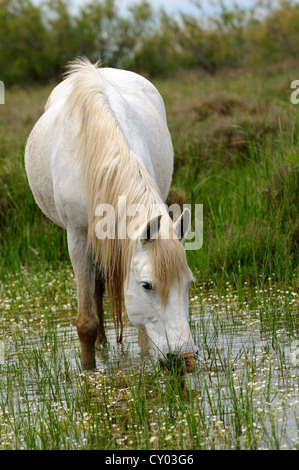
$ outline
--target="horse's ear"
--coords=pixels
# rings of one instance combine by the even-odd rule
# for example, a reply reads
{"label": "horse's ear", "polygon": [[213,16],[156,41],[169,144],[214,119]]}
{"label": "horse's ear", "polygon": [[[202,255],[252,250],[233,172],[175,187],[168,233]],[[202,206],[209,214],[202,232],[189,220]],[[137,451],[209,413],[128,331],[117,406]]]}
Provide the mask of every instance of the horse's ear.
{"label": "horse's ear", "polygon": [[141,243],[143,244],[150,240],[155,239],[158,237],[158,233],[160,228],[160,223],[162,215],[160,213],[159,215],[150,220],[147,225],[143,232],[140,236]]}
{"label": "horse's ear", "polygon": [[190,209],[186,207],[181,215],[174,224],[173,227],[174,233],[177,238],[183,242],[189,230],[191,221],[191,214]]}

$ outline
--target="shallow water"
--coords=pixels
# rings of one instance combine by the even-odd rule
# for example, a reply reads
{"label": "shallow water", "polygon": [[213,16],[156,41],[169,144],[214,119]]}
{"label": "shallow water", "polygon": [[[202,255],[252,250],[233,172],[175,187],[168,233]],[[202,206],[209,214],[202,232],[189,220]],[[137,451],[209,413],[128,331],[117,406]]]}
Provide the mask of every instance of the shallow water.
{"label": "shallow water", "polygon": [[[195,341],[199,348],[199,358],[195,373],[185,375],[184,384],[189,392],[194,392],[198,407],[205,414],[203,418],[209,431],[205,437],[205,448],[230,448],[237,416],[243,413],[242,422],[238,428],[240,448],[249,447],[248,434],[253,434],[259,448],[291,448],[298,447],[299,392],[298,385],[299,354],[295,356],[299,334],[298,294],[293,291],[281,291],[270,287],[263,292],[256,290],[255,295],[243,293],[242,302],[228,285],[226,294],[220,297],[212,290],[200,288],[190,300],[190,322]],[[78,393],[78,379],[81,375],[80,364],[80,349],[75,324],[76,313],[72,275],[61,288],[61,278],[49,272],[45,283],[38,277],[33,284],[29,278],[27,286],[21,276],[11,279],[8,287],[2,289],[0,300],[1,312],[0,323],[1,359],[0,372],[0,402],[2,413],[2,442],[2,447],[7,448],[30,447],[26,439],[16,438],[16,428],[9,427],[8,416],[14,416],[14,420],[18,421],[18,415],[37,414],[36,428],[40,429],[43,413],[51,402],[51,413],[56,406],[68,411]],[[140,356],[136,329],[126,324],[123,347],[117,344],[113,321],[106,304],[105,326],[109,347],[97,351],[97,371],[85,374],[92,383],[103,382],[105,375],[122,373],[122,377],[136,375],[146,371],[150,374],[154,364]],[[31,296],[30,288],[34,284],[35,295]],[[11,429],[5,435],[5,429]]]}
{"label": "shallow water", "polygon": [[[293,356],[299,345],[297,340],[299,331],[298,296],[295,291],[275,291],[271,289],[264,292],[258,291],[256,299],[250,299],[242,304],[236,302],[237,296],[233,293],[229,293],[221,299],[216,299],[213,293],[209,296],[201,297],[201,306],[196,298],[191,303],[191,316],[194,334],[200,339],[205,337],[200,353],[199,368],[207,369],[212,394],[219,393],[219,386],[222,391],[221,400],[225,401],[231,392],[231,386],[227,383],[231,378],[234,385],[234,393],[245,388],[252,390],[255,397],[252,403],[252,407],[256,407],[261,414],[266,406],[268,411],[264,417],[264,425],[269,427],[269,433],[273,422],[267,422],[271,413],[271,419],[275,418],[275,423],[281,440],[280,445],[288,448],[298,442],[299,396],[298,380],[299,360]],[[197,388],[196,382],[201,380],[201,373],[193,375],[190,379],[191,386]],[[230,374],[225,370],[230,361]]]}

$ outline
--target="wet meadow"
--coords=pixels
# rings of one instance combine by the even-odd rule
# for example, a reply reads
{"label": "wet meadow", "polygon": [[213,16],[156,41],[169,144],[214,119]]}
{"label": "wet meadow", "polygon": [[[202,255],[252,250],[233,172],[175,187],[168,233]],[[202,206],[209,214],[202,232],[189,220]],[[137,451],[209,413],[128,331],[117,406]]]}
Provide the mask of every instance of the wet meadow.
{"label": "wet meadow", "polygon": [[136,330],[126,323],[124,344],[118,345],[108,302],[105,303],[105,322],[109,344],[97,349],[97,371],[83,373],[80,364],[80,351],[75,324],[76,310],[75,280],[68,257],[65,234],[42,215],[34,202],[26,180],[23,158],[25,142],[32,127],[42,112],[47,96],[55,84],[22,89],[14,87],[5,91],[6,102],[0,109],[0,449],[299,449],[299,303],[298,274],[299,214],[298,107],[290,102],[290,83],[299,76],[298,66],[290,64],[258,70],[225,71],[213,76],[196,71],[179,73],[176,77],[154,81],[165,101],[175,152],[175,170],[168,202],[203,204],[203,244],[200,250],[187,252],[188,261],[195,278],[190,294],[190,323],[195,341],[199,348],[199,359],[194,372],[181,377],[140,356]]}

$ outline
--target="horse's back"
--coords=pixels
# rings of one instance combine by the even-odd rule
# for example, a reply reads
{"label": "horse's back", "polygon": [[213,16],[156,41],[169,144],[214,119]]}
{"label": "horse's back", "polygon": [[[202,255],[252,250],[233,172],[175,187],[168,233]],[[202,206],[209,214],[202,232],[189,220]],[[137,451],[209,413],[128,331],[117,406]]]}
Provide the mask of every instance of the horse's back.
{"label": "horse's back", "polygon": [[[118,93],[128,102],[126,103],[135,104],[134,101],[139,95],[139,99],[146,97],[150,102],[158,111],[163,119],[166,121],[166,116],[164,104],[162,97],[152,83],[143,77],[133,72],[119,69],[107,68],[100,68],[96,70],[99,78],[99,85],[105,93],[110,104],[111,102],[112,95]],[[66,100],[72,90],[72,77],[71,76],[56,86],[49,96],[44,109],[47,110],[51,105],[56,103],[61,100]]]}
{"label": "horse's back", "polygon": [[[145,78],[133,72],[110,68],[97,68],[96,72],[99,80],[99,87],[104,93],[112,111],[125,137],[130,148],[142,162],[150,175],[156,182],[161,192],[162,198],[165,199],[169,190],[173,168],[173,150],[171,138],[168,130],[164,103],[162,98],[155,86]],[[72,75],[55,88],[48,99],[45,109],[49,109],[54,104],[63,103],[72,92]]]}
{"label": "horse's back", "polygon": [[148,172],[156,182],[161,192],[162,198],[166,199],[170,186],[173,168],[173,150],[172,143],[167,124],[165,108],[163,100],[156,88],[146,79],[135,73],[121,70],[106,68],[108,69],[99,69],[103,88],[112,110],[125,136],[130,148],[137,156],[141,160]]}

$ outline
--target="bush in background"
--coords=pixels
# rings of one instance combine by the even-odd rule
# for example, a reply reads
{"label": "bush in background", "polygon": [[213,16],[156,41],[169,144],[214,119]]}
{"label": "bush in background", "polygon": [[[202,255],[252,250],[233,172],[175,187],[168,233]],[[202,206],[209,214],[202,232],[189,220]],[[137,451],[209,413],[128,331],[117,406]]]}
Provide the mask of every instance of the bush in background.
{"label": "bush in background", "polygon": [[257,1],[251,9],[244,9],[235,4],[229,8],[219,1],[218,9],[213,17],[208,16],[198,5],[198,15],[193,17],[178,13],[174,18],[167,14],[163,8],[155,12],[147,1],[142,1],[129,7],[126,14],[121,14],[117,0],[94,0],[83,5],[75,13],[67,0],[47,0],[37,5],[30,0],[0,0],[0,39],[1,79],[8,85],[50,81],[59,78],[66,63],[78,55],[86,55],[92,60],[96,60],[100,57],[104,65],[131,69],[150,76],[167,76],[183,68],[195,68],[214,73],[224,68],[233,68],[249,64],[273,63],[293,59],[297,60],[299,53],[299,6],[294,0],[281,0],[275,8],[265,1]]}

